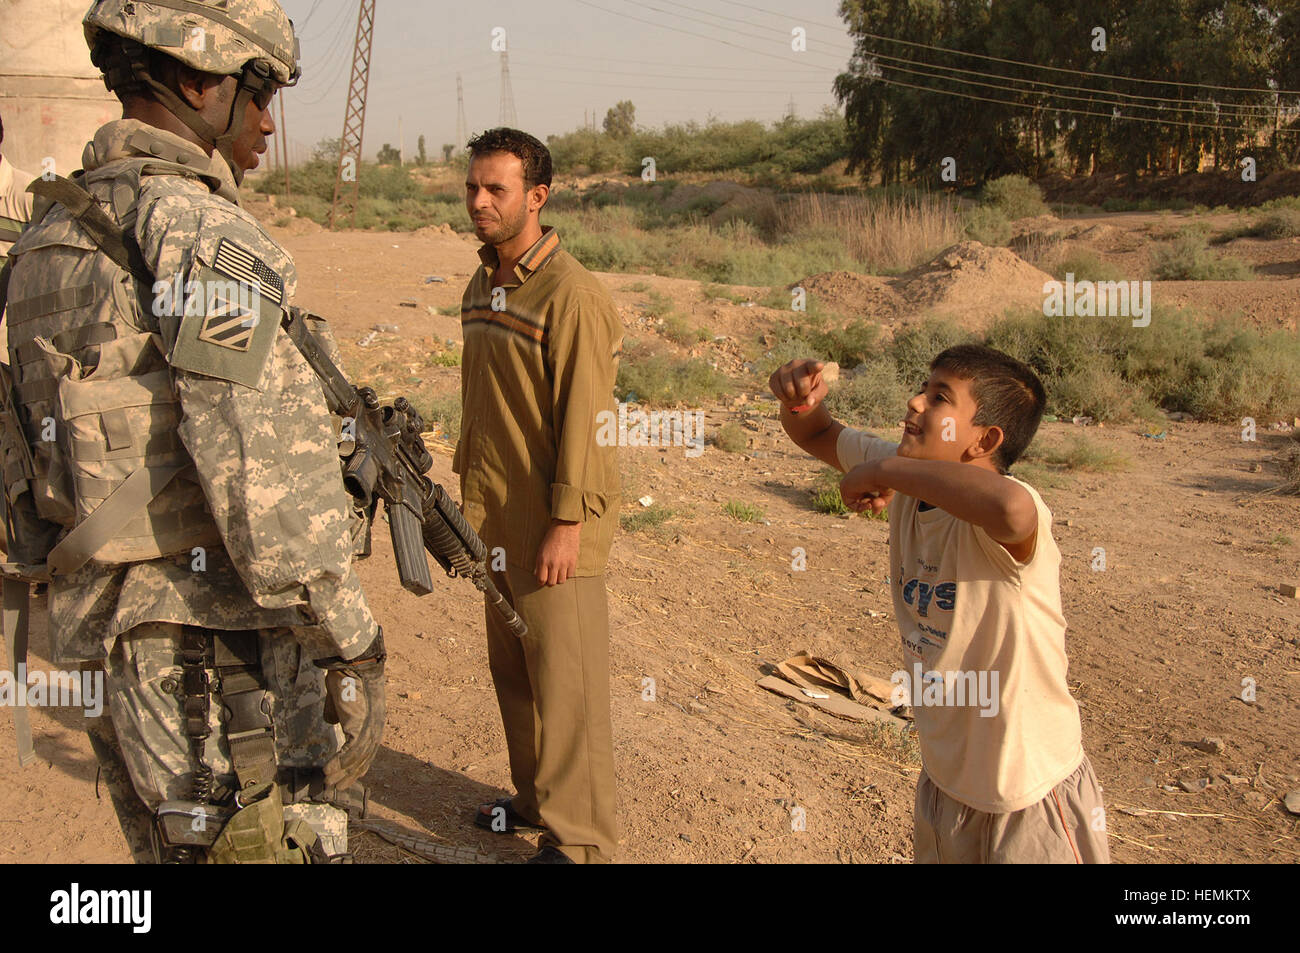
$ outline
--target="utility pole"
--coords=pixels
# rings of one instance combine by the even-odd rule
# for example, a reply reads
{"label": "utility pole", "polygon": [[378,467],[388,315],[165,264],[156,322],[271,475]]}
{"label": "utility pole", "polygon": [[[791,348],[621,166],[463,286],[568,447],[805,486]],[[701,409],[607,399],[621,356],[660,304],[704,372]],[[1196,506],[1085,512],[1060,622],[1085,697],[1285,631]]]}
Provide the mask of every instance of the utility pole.
{"label": "utility pole", "polygon": [[508,51],[501,50],[501,83],[499,117],[499,125],[513,128],[517,122],[516,113],[509,71],[508,58]]}
{"label": "utility pole", "polygon": [[399,113],[398,123],[399,127],[399,167],[404,166],[405,162],[404,143],[404,136],[402,118]]}
{"label": "utility pole", "polygon": [[349,93],[340,145],[339,159],[329,225],[332,230],[338,219],[349,215],[354,225],[359,203],[359,175],[361,163],[364,122],[375,11],[375,0],[360,0]]}
{"label": "utility pole", "polygon": [[465,114],[463,90],[461,75],[457,73],[457,95],[458,107],[457,118],[456,147],[455,152],[459,153],[464,150],[467,139],[467,124]]}

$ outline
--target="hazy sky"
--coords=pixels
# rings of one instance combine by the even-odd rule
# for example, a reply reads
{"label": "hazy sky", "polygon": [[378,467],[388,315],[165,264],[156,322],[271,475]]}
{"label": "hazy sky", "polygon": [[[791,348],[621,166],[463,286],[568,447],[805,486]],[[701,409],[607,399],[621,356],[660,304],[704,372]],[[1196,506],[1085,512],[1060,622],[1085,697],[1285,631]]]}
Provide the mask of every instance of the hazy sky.
{"label": "hazy sky", "polygon": [[[623,98],[634,102],[638,126],[690,120],[780,119],[793,99],[797,115],[808,118],[834,102],[830,84],[847,63],[852,46],[837,12],[840,0],[700,0],[690,3],[661,0],[503,0],[458,4],[412,0],[377,0],[363,153],[372,158],[384,142],[399,146],[399,117],[408,158],[414,155],[418,135],[424,134],[429,155],[440,155],[440,145],[456,141],[456,74],[463,76],[467,128],[470,135],[499,124],[501,57],[492,48],[494,27],[504,28],[518,126],[541,138],[581,127],[585,111],[595,111],[598,129],[607,109]],[[286,122],[295,161],[319,140],[341,135],[359,0],[281,0],[301,36],[304,79],[285,94]],[[805,29],[807,51],[792,51],[792,29]]]}

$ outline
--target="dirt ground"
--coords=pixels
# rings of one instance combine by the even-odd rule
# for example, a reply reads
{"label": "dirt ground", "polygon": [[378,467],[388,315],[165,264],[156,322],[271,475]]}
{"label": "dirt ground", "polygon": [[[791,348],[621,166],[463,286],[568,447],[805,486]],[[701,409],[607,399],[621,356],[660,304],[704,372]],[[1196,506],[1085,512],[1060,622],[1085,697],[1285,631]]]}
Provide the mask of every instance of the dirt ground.
{"label": "dirt ground", "polygon": [[[919,765],[913,740],[831,717],[755,687],[766,666],[805,648],[888,678],[902,657],[887,586],[887,523],[815,513],[808,492],[821,467],[788,443],[758,386],[707,409],[707,432],[738,419],[751,445],[744,451],[624,448],[624,513],[636,513],[643,494],[679,512],[657,531],[619,534],[609,564],[613,712],[621,829],[620,862],[907,862],[911,859],[912,798]],[[1132,466],[1115,474],[1057,473],[1040,489],[1055,518],[1072,691],[1080,706],[1086,748],[1104,787],[1112,857],[1117,862],[1297,862],[1300,824],[1280,799],[1300,786],[1300,601],[1280,595],[1279,584],[1300,582],[1300,499],[1265,493],[1278,479],[1273,462],[1288,436],[1261,421],[1257,442],[1243,442],[1236,427],[1169,421],[1163,441],[1145,438],[1143,425],[1087,428],[1091,440],[1126,454]],[[469,826],[474,805],[511,792],[503,737],[487,667],[481,603],[467,582],[442,580],[436,593],[420,600],[399,588],[386,532],[377,526],[375,554],[358,569],[389,646],[389,718],[384,747],[369,776],[375,816],[435,847],[508,862],[531,854],[535,838],[492,835]],[[297,259],[298,303],[331,317],[353,375],[434,394],[456,393],[460,372],[423,359],[460,339],[458,318],[435,312],[454,305],[476,264],[476,244],[448,232],[331,234],[296,223],[274,230]],[[0,862],[128,862],[128,855],[76,709],[33,710],[37,762],[18,771],[8,712],[0,714]],[[632,335],[654,336],[654,324],[638,312],[647,288],[660,291],[723,339],[692,348],[735,374],[749,357],[743,344],[781,316],[760,308],[703,299],[697,282],[651,276],[603,275]],[[1218,302],[1262,326],[1295,329],[1300,243],[1237,241],[1231,252],[1270,267],[1253,282],[1158,283],[1156,293],[1203,306]],[[1170,216],[1113,215],[1094,247],[1117,258],[1138,253]],[[421,862],[421,853],[354,828],[352,845],[363,862]],[[984,295],[964,287],[962,305],[973,322],[998,313],[1010,289],[988,274]],[[914,276],[890,283],[892,319],[903,322],[921,312],[904,292]],[[458,495],[448,441],[434,440],[434,477]],[[30,669],[50,668],[42,613],[37,608]],[[763,521],[742,524],[722,512],[730,499],[762,507]],[[1047,422],[1038,440],[1054,446],[1082,428]],[[883,302],[878,279],[825,281],[861,292]],[[807,551],[806,571],[791,568],[795,546]],[[794,807],[805,810],[806,830],[791,830]],[[1094,548],[1106,549],[1106,570],[1092,570]],[[1217,753],[1192,746],[1208,737],[1223,741]],[[655,680],[656,700],[642,700],[645,678]],[[1256,685],[1253,703],[1241,700],[1246,679]]]}

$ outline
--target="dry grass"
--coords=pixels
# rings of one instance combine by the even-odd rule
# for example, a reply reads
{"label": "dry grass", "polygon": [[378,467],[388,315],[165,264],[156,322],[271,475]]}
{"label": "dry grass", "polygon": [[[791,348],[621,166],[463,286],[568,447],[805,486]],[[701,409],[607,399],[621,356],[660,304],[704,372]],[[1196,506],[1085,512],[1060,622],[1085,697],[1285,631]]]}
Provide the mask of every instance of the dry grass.
{"label": "dry grass", "polygon": [[851,256],[866,266],[870,272],[882,274],[902,272],[928,261],[940,250],[963,239],[963,225],[950,199],[926,196],[914,201],[894,198],[874,200],[859,197],[836,199],[816,193],[807,193],[786,203],[779,213],[781,230],[795,233],[839,236],[844,241]]}

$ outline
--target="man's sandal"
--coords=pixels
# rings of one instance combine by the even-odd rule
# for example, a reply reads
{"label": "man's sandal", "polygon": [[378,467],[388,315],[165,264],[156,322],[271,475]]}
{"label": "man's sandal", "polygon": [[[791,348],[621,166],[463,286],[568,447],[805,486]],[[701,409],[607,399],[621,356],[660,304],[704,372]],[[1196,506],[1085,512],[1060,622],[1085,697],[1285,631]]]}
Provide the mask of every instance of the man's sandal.
{"label": "man's sandal", "polygon": [[476,826],[495,833],[512,833],[518,830],[527,830],[538,831],[547,829],[543,825],[531,823],[513,809],[511,798],[505,797],[479,806],[474,821]]}

